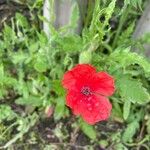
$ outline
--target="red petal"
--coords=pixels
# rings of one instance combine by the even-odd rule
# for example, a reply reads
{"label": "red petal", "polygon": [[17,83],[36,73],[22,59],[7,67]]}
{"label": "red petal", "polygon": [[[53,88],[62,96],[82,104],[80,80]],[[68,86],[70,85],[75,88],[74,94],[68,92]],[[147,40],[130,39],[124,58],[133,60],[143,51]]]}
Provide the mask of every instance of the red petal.
{"label": "red petal", "polygon": [[109,115],[110,117],[111,108],[112,108],[111,104],[108,99],[103,96],[96,95],[92,95],[88,97],[81,94],[77,94],[77,93],[73,91],[69,91],[67,95],[66,102],[66,103],[72,110],[75,115],[81,115],[86,122],[91,125],[96,123],[97,122],[108,119]]}
{"label": "red petal", "polygon": [[73,91],[69,91],[66,97],[66,105],[70,107],[75,115],[77,115],[81,114],[81,110],[82,111],[81,109],[84,107],[81,105],[80,104],[82,101],[84,97],[84,96],[79,93],[77,93]]}
{"label": "red petal", "polygon": [[96,123],[97,122],[104,120],[107,120],[109,117],[111,112],[112,106],[108,99],[103,96],[95,96],[94,99],[95,102],[93,108],[92,107],[91,111],[87,109],[86,108],[82,114],[81,114],[83,118],[87,123],[92,125]]}
{"label": "red petal", "polygon": [[98,93],[105,96],[111,96],[114,92],[115,91],[114,78],[105,72],[100,72],[98,73],[97,73],[95,77],[94,76],[93,81],[91,87],[92,87],[94,92]]}
{"label": "red petal", "polygon": [[70,90],[67,94],[66,99],[66,105],[70,107],[70,108],[74,108],[75,105],[77,105],[78,97],[78,96],[75,92],[71,91]]}
{"label": "red petal", "polygon": [[65,73],[63,78],[62,83],[63,87],[67,89],[71,89],[76,88],[75,83],[76,85],[76,80],[73,75],[72,72],[73,71],[69,71]]}
{"label": "red petal", "polygon": [[75,90],[79,89],[86,84],[87,80],[92,75],[90,74],[96,73],[96,72],[95,68],[90,65],[86,64],[79,64],[75,66],[72,70],[68,71],[65,73],[63,78],[62,83],[64,87],[65,88],[71,90]]}
{"label": "red petal", "polygon": [[81,78],[82,78],[86,75],[88,75],[96,72],[95,68],[92,66],[88,64],[79,64],[75,66],[72,70],[73,74],[76,79]]}

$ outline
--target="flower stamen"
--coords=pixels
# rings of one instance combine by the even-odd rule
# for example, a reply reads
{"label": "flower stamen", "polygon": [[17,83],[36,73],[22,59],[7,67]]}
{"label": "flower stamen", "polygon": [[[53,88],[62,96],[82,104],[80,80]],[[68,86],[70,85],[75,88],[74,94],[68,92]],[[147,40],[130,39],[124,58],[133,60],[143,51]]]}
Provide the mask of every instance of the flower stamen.
{"label": "flower stamen", "polygon": [[81,89],[81,93],[85,95],[86,96],[88,96],[92,94],[89,87],[86,86]]}

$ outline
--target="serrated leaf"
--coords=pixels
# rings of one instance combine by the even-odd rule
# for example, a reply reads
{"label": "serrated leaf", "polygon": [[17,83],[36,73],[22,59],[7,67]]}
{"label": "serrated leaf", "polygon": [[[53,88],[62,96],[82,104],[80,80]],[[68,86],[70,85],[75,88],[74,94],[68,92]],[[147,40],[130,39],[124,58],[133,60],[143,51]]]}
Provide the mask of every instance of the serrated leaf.
{"label": "serrated leaf", "polygon": [[81,128],[85,135],[87,135],[90,139],[95,140],[96,138],[96,131],[93,126],[89,125],[83,121],[81,122],[80,123]]}
{"label": "serrated leaf", "polygon": [[120,48],[116,50],[109,56],[109,61],[112,61],[108,63],[112,63],[114,65],[111,65],[110,69],[109,67],[110,72],[112,72],[118,70],[120,68],[125,68],[131,65],[137,64],[142,67],[146,75],[146,76],[150,76],[150,63],[147,59],[142,56],[138,55],[137,53],[133,52],[130,51],[130,48],[122,49],[124,48]]}
{"label": "serrated leaf", "polygon": [[[96,0],[95,3],[95,7],[93,12],[92,19],[90,25],[88,29],[85,28],[82,33],[83,36],[83,40],[86,44],[83,49],[87,50],[94,51],[98,48],[101,42],[103,42],[104,35],[110,31],[110,28],[109,21],[112,16],[113,13],[115,9],[116,0],[112,0],[108,6],[109,7],[101,8],[100,6],[101,2],[100,0]],[[100,19],[101,17],[105,19],[102,22]]]}
{"label": "serrated leaf", "polygon": [[142,4],[142,0],[124,0],[124,6],[122,10],[122,11],[126,9],[125,8],[129,5],[134,7],[137,8],[139,7],[141,11],[142,10],[141,6]]}
{"label": "serrated leaf", "polygon": [[124,45],[131,42],[131,38],[133,31],[134,33],[135,22],[132,22],[127,28],[127,29],[123,31],[121,35],[119,37],[117,43],[118,47],[120,45]]}
{"label": "serrated leaf", "polygon": [[104,27],[108,25],[109,24],[109,20],[111,17],[114,11],[116,3],[116,0],[112,0],[108,7],[107,7],[105,11],[106,15],[105,16],[105,20],[103,26]]}
{"label": "serrated leaf", "polygon": [[130,142],[137,131],[139,127],[139,122],[138,124],[137,120],[134,121],[129,124],[128,125],[124,132],[122,136],[122,139],[124,143],[129,142]]}
{"label": "serrated leaf", "polygon": [[124,101],[130,101],[130,102],[142,104],[147,102],[150,101],[150,96],[146,89],[146,88],[143,87],[141,82],[136,80],[130,79],[126,76],[123,77],[117,80],[117,86],[119,91],[122,98],[126,100]]}
{"label": "serrated leaf", "polygon": [[125,101],[123,107],[123,118],[126,120],[128,117],[130,113],[131,102],[129,101]]}

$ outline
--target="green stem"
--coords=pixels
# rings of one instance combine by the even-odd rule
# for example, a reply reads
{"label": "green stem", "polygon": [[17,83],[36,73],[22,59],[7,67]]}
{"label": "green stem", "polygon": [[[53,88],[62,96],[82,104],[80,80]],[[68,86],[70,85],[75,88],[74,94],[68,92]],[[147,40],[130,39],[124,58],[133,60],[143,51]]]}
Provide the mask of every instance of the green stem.
{"label": "green stem", "polygon": [[6,133],[6,132],[16,125],[18,124],[16,122],[12,124],[2,133],[1,137],[3,137]]}
{"label": "green stem", "polygon": [[88,16],[84,17],[84,26],[87,27],[88,27],[89,24],[91,19],[92,19],[93,12],[95,4],[94,4],[93,0],[88,0],[88,6],[87,11],[87,15]]}
{"label": "green stem", "polygon": [[125,143],[125,145],[133,147],[131,146],[139,146],[146,142],[147,141],[149,141],[150,137],[149,135],[147,136],[142,140],[137,143]]}
{"label": "green stem", "polygon": [[105,42],[103,42],[101,43],[103,47],[107,49],[109,52],[110,54],[112,51],[112,49],[110,45]]}
{"label": "green stem", "polygon": [[113,49],[116,47],[117,41],[122,29],[125,22],[127,18],[130,11],[131,6],[130,8],[130,6],[125,9],[124,10],[122,15],[120,19],[119,25],[114,39],[112,46]]}

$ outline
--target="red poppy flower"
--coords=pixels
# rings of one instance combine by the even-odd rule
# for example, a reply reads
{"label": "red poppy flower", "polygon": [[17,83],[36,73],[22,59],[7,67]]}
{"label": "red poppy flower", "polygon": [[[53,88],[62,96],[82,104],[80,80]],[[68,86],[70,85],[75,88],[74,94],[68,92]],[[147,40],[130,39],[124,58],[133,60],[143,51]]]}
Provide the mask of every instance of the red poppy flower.
{"label": "red poppy flower", "polygon": [[71,70],[66,72],[64,75],[62,82],[64,88],[67,89],[66,104],[66,105],[70,107],[75,115],[81,115],[84,120],[88,123],[90,124],[94,124],[97,122],[108,119],[110,115],[111,110],[112,106],[107,97],[112,95],[113,94],[115,89],[114,84],[114,79],[110,75],[105,72],[96,72],[96,69],[92,66],[88,64],[78,64]]}

